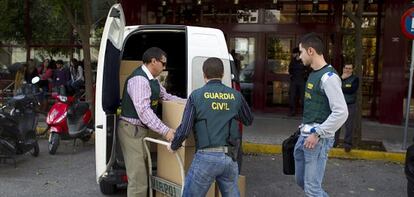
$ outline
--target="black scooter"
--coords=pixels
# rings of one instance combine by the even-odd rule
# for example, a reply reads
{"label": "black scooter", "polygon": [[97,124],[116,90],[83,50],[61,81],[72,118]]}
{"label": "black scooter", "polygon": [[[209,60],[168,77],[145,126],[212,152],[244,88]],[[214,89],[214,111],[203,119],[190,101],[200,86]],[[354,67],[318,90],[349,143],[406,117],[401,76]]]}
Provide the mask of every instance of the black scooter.
{"label": "black scooter", "polygon": [[[37,157],[39,153],[39,147],[36,136],[36,128],[38,120],[36,110],[36,106],[40,105],[37,98],[38,94],[38,88],[32,84],[24,84],[17,95],[8,101],[5,105],[0,108],[0,161],[12,160],[16,168],[16,163],[15,156],[30,152],[32,156]],[[37,81],[35,79],[32,83]]]}

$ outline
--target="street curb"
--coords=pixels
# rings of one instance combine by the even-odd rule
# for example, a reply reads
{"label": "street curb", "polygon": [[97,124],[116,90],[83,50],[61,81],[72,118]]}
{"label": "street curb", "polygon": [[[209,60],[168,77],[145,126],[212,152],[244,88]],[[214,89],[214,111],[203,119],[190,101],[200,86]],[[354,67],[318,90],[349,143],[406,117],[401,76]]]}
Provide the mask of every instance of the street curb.
{"label": "street curb", "polygon": [[[332,148],[329,153],[330,158],[352,159],[363,160],[377,160],[393,162],[403,164],[405,161],[405,153],[395,153],[378,151],[360,150],[353,149],[351,152],[346,152],[340,148]],[[282,146],[280,145],[262,144],[258,144],[246,142],[243,142],[243,152],[246,153],[274,154],[282,154]]]}
{"label": "street curb", "polygon": [[[346,152],[341,148],[332,148],[329,153],[330,158],[352,159],[363,160],[376,160],[393,162],[403,164],[405,161],[405,153],[398,153],[378,151],[360,150],[354,149],[350,152]],[[243,142],[243,153],[270,154],[282,154],[282,146],[273,144],[259,144],[247,142]],[[38,126],[37,129],[37,133],[43,132],[46,127]]]}

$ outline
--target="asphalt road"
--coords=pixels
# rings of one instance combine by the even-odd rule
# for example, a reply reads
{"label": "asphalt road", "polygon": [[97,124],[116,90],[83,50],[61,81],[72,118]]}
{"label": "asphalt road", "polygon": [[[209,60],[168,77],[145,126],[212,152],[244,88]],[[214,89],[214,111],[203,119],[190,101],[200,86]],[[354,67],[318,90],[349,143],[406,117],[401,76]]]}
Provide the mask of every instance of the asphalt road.
{"label": "asphalt road", "polygon": [[[34,197],[43,196],[64,197],[103,196],[95,180],[95,172],[94,145],[90,143],[83,144],[79,142],[75,149],[71,141],[61,143],[56,155],[52,156],[47,153],[46,140],[41,140],[40,157],[34,158],[30,155],[24,155],[17,158],[17,169],[10,163],[0,163],[0,197]],[[378,161],[360,161],[329,159],[324,183],[324,187],[331,196],[346,196],[383,197],[406,196],[406,181],[402,165]],[[303,196],[303,192],[294,182],[294,177],[282,175],[282,160],[280,155],[245,155],[242,172],[247,178],[247,197],[278,196]],[[126,192],[122,190],[119,194],[111,196],[126,196]]]}

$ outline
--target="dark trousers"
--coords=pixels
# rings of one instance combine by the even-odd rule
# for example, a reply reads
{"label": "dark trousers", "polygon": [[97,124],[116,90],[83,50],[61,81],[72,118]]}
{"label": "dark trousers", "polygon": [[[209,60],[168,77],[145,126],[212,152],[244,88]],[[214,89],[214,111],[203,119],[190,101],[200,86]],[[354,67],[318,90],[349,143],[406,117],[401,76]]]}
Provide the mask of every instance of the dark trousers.
{"label": "dark trousers", "polygon": [[[348,147],[351,148],[352,146],[352,139],[354,127],[354,122],[356,111],[356,103],[352,104],[348,104],[347,106],[348,110],[348,117],[342,128],[345,129],[344,143],[344,147]],[[341,129],[339,129],[335,134],[335,144],[336,146],[339,140],[340,132]]]}
{"label": "dark trousers", "polygon": [[295,114],[296,112],[297,102],[298,98],[303,105],[304,97],[304,92],[305,82],[303,81],[299,81],[291,80],[290,86],[289,89],[289,100],[290,112],[291,114]]}

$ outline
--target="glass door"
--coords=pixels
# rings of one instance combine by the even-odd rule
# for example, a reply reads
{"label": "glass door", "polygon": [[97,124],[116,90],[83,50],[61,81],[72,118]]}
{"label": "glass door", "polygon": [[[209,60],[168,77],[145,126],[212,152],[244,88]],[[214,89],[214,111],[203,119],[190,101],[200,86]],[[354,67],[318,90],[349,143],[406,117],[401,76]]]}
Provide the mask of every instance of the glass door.
{"label": "glass door", "polygon": [[253,100],[254,81],[255,73],[256,44],[256,37],[247,35],[245,36],[235,36],[230,38],[229,43],[229,50],[232,55],[235,62],[236,68],[239,72],[239,76],[241,89],[241,92],[246,100],[250,106],[252,106]]}
{"label": "glass door", "polygon": [[295,43],[295,36],[278,36],[268,35],[266,41],[266,60],[265,83],[265,108],[269,109],[277,107],[289,107],[289,64],[291,60],[292,49],[296,47]]}

